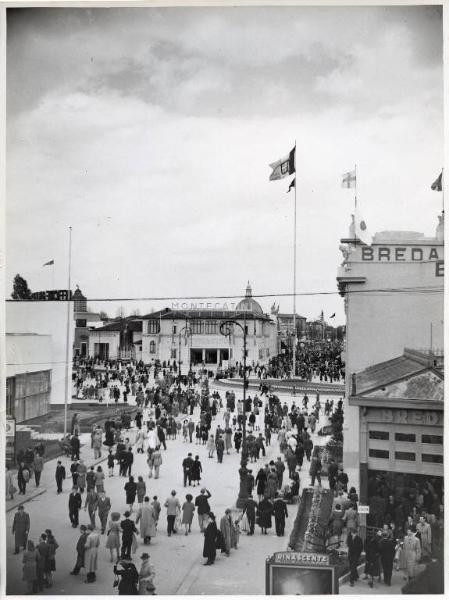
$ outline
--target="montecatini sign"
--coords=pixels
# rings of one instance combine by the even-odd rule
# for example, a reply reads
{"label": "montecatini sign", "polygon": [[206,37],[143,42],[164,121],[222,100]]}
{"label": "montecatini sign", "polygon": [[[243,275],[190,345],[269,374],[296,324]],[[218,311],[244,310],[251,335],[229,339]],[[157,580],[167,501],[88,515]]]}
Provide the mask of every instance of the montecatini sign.
{"label": "montecatini sign", "polygon": [[182,302],[172,302],[171,310],[206,310],[229,311],[235,311],[236,302],[224,302],[224,303],[208,301],[204,301],[200,302],[196,301],[184,301]]}

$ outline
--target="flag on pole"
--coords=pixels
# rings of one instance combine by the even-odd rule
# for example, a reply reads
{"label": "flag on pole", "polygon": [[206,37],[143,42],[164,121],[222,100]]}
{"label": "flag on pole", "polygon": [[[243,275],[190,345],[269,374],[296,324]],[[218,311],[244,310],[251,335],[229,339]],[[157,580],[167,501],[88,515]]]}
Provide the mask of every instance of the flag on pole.
{"label": "flag on pole", "polygon": [[431,188],[434,191],[442,191],[442,178],[443,172],[441,172],[437,179],[432,183]]}
{"label": "flag on pole", "polygon": [[355,214],[355,218],[354,222],[355,228],[355,237],[362,241],[365,245],[371,245],[372,241],[372,236],[369,234],[366,223],[357,208]]}
{"label": "flag on pole", "polygon": [[330,319],[335,318],[336,314],[335,312],[329,317]]}
{"label": "flag on pole", "polygon": [[277,180],[281,179],[295,173],[295,157],[296,145],[288,155],[281,159],[269,165],[273,170],[269,178],[270,181]]}
{"label": "flag on pole", "polygon": [[287,193],[289,193],[293,187],[294,188],[296,185],[296,176],[291,182],[287,191]]}
{"label": "flag on pole", "polygon": [[342,175],[342,182],[341,184],[343,188],[355,188],[356,184],[356,172],[357,171],[353,170]]}
{"label": "flag on pole", "polygon": [[54,265],[54,261],[53,259],[43,264],[43,267],[47,266]]}

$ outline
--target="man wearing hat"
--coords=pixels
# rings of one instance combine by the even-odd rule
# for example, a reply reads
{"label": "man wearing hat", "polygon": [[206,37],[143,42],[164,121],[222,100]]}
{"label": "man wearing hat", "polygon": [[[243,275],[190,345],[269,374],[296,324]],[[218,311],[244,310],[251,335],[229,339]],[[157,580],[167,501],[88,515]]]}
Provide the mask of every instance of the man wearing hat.
{"label": "man wearing hat", "polygon": [[79,538],[76,546],[77,558],[75,566],[73,570],[69,573],[73,575],[78,575],[82,567],[84,567],[84,561],[86,541],[88,536],[87,527],[81,524],[80,529],[81,534]]}
{"label": "man wearing hat", "polygon": [[383,574],[384,582],[387,586],[391,586],[391,582],[395,552],[395,541],[389,536],[389,532],[387,530],[383,530],[381,535],[381,539],[379,541],[379,550]]}
{"label": "man wearing hat", "polygon": [[14,554],[18,554],[20,549],[22,546],[26,549],[29,530],[30,530],[30,518],[28,514],[24,509],[23,505],[19,505],[16,513],[14,517],[12,528],[12,532],[15,537],[15,550]]}
{"label": "man wearing hat", "polygon": [[139,595],[155,595],[156,592],[154,583],[155,571],[154,565],[150,562],[150,558],[149,554],[145,552],[141,556],[142,563],[139,574]]}

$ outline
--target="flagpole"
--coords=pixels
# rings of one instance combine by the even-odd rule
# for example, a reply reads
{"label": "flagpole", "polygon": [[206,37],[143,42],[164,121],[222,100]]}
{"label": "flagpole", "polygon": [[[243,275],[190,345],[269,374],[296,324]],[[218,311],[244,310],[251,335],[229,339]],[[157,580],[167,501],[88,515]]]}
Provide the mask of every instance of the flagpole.
{"label": "flagpole", "polygon": [[442,169],[441,185],[442,189],[442,214],[444,218],[444,166]]}
{"label": "flagpole", "polygon": [[70,353],[69,351],[70,335],[71,300],[71,262],[72,240],[72,228],[70,225],[69,230],[69,250],[68,273],[67,303],[67,313],[66,336],[65,374],[65,389],[64,412],[64,437],[67,437],[67,421],[68,399],[69,387],[70,383],[69,376],[69,361]]}
{"label": "flagpole", "polygon": [[54,289],[54,268],[55,264],[53,260],[52,268],[52,272],[51,270],[52,276],[52,289]]}
{"label": "flagpole", "polygon": [[[297,219],[297,184],[295,180],[294,192],[294,245],[293,268],[293,327],[294,331],[293,342],[293,378],[296,374],[296,345],[297,341],[296,318],[296,261],[297,225],[296,223]],[[296,180],[296,139],[295,141],[295,178]]]}
{"label": "flagpole", "polygon": [[355,181],[355,213],[357,210],[357,167],[356,163],[354,167]]}

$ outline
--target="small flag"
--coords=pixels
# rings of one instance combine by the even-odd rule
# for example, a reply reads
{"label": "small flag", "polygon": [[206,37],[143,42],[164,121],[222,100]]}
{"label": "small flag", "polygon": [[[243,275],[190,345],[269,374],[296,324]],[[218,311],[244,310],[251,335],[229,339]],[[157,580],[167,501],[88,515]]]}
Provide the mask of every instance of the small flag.
{"label": "small flag", "polygon": [[354,188],[356,185],[356,172],[357,171],[353,170],[342,175],[342,181],[341,186],[344,188]]}
{"label": "small flag", "polygon": [[287,191],[287,193],[289,193],[293,187],[294,188],[296,185],[296,176],[291,182]]}
{"label": "small flag", "polygon": [[336,314],[335,312],[329,317],[330,319],[335,318]]}
{"label": "small flag", "polygon": [[277,180],[281,179],[295,173],[295,157],[296,145],[288,155],[281,159],[269,165],[273,170],[269,178],[270,181]]}
{"label": "small flag", "polygon": [[442,191],[442,177],[443,173],[442,171],[436,180],[435,180],[431,186],[431,189],[434,191]]}
{"label": "small flag", "polygon": [[372,240],[372,236],[369,234],[366,223],[356,208],[355,219],[354,223],[355,225],[355,237],[357,238],[367,245],[371,245]]}
{"label": "small flag", "polygon": [[43,267],[46,266],[54,265],[54,261],[53,259],[43,264]]}

